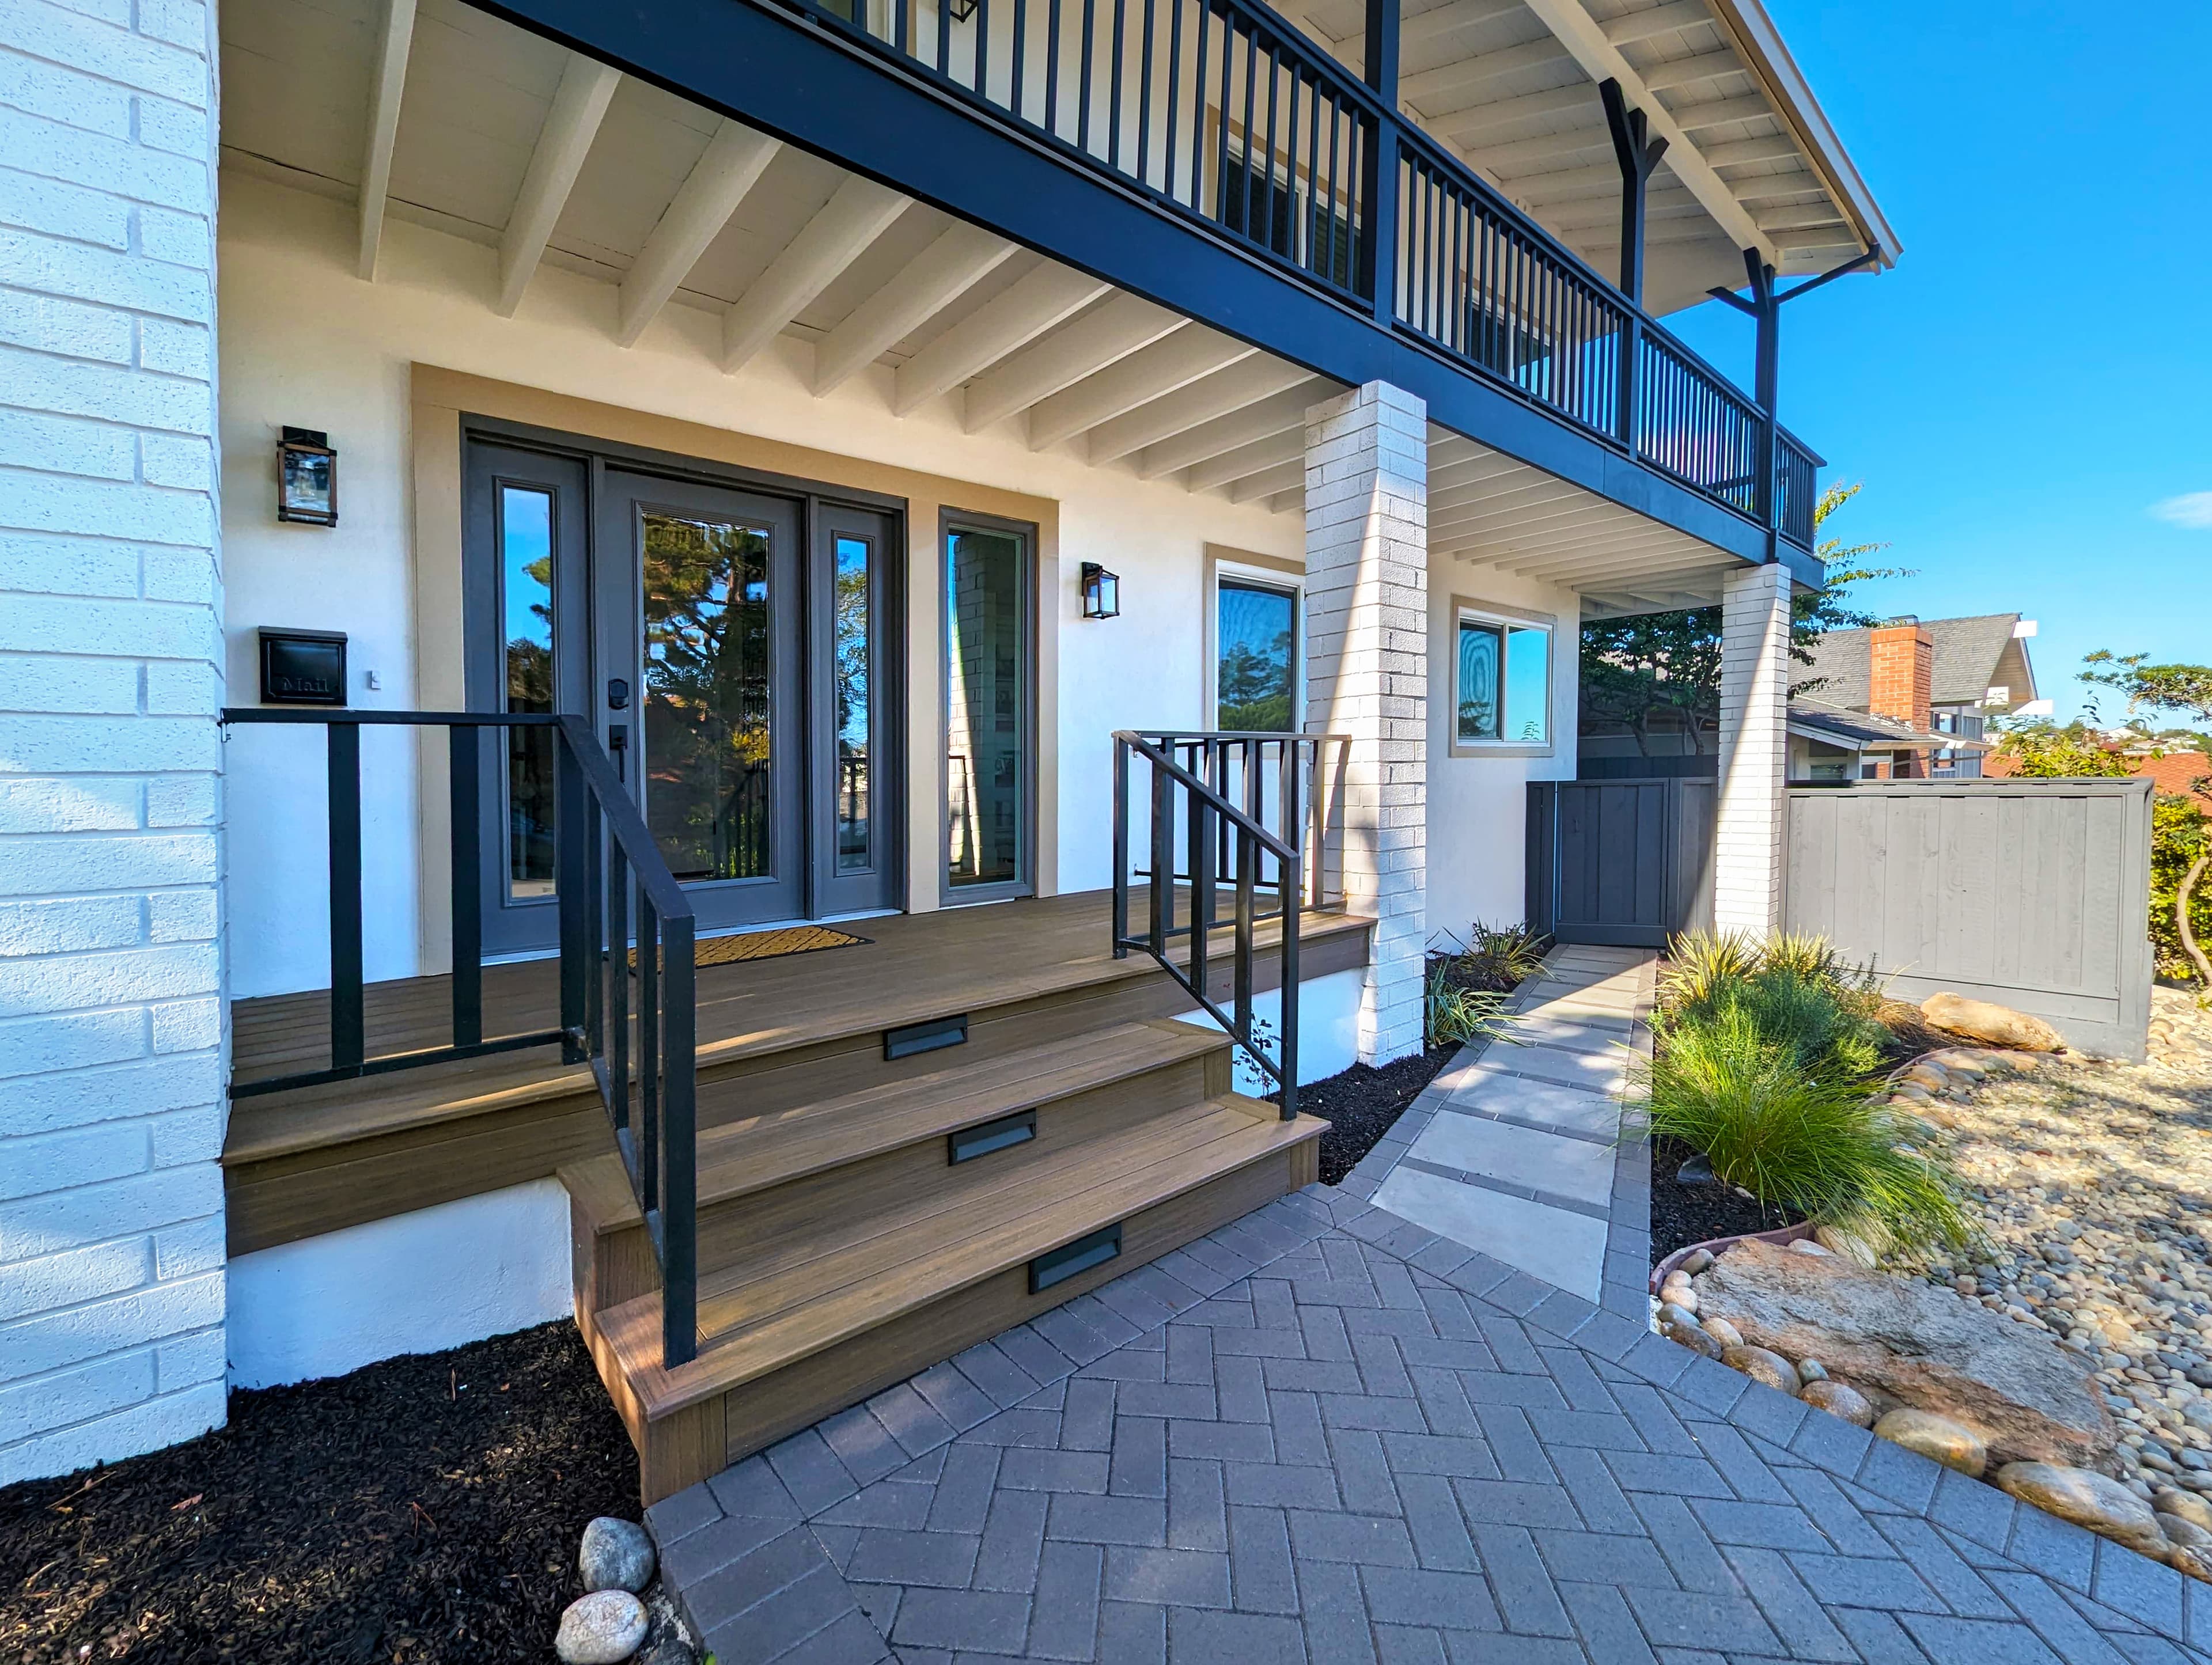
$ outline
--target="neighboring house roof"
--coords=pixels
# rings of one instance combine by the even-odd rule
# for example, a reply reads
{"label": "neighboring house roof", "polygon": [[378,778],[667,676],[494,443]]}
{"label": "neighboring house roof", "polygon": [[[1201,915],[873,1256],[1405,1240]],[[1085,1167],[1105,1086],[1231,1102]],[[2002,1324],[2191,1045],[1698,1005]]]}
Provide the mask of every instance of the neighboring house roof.
{"label": "neighboring house roof", "polygon": [[1908,747],[1926,747],[1970,750],[1985,749],[1985,743],[1962,740],[1960,737],[1914,729],[1910,724],[1801,696],[1789,702],[1788,726],[1800,736],[1854,750],[1886,750]]}
{"label": "neighboring house roof", "polygon": [[[2033,670],[2023,641],[2014,634],[2022,615],[2014,612],[1920,621],[1933,638],[1933,704],[1982,704],[1989,688],[2006,688],[2005,706],[2014,707],[2036,698]],[[1813,665],[1792,670],[1795,682],[1821,681],[1816,692],[1822,702],[1847,708],[1863,709],[1870,696],[1871,655],[1869,629],[1855,629],[1826,632],[1812,644]]]}
{"label": "neighboring house roof", "polygon": [[[2212,812],[2212,793],[2198,789],[2195,784],[2201,777],[2212,776],[2212,757],[2202,751],[2171,752],[2160,756],[2139,756],[2130,758],[2131,775],[2151,777],[2158,793],[2192,797],[2204,809]],[[2013,757],[1999,752],[1990,757],[1984,763],[1985,774],[1995,778],[2009,778],[2016,772]]]}

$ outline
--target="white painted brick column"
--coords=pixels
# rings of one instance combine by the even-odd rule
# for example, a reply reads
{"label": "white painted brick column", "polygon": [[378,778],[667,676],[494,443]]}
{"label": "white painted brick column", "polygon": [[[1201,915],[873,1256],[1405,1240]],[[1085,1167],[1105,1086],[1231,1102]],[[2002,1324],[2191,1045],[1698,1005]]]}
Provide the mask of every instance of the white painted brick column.
{"label": "white painted brick column", "polygon": [[1352,741],[1343,799],[1342,880],[1350,905],[1378,919],[1359,1016],[1358,1057],[1372,1066],[1418,1050],[1423,1043],[1427,720],[1427,472],[1425,403],[1388,384],[1373,382],[1308,410],[1305,444],[1307,725],[1309,731],[1348,734]]}
{"label": "white painted brick column", "polygon": [[1790,669],[1790,579],[1785,566],[1771,563],[1737,569],[1723,581],[1719,776],[1715,836],[1715,923],[1717,930],[1763,934],[1780,924],[1786,745],[1786,714]]}
{"label": "white painted brick column", "polygon": [[224,1129],[217,713],[222,695],[216,456],[214,12],[201,0],[9,0],[0,6],[0,1484],[118,1458],[192,1436],[223,1420],[226,1379],[223,1197],[218,1159]]}

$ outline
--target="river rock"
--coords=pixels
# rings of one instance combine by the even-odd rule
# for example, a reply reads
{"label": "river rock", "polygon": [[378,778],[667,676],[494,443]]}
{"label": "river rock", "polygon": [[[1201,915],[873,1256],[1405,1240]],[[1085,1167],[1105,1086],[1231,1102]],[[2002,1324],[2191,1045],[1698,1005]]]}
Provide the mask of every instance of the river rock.
{"label": "river rock", "polygon": [[1693,1322],[1687,1324],[1674,1322],[1663,1324],[1661,1333],[1665,1338],[1708,1358],[1721,1358],[1724,1351],[1721,1343]]}
{"label": "river rock", "polygon": [[1889,1411],[1873,1425],[1875,1433],[1972,1478],[1979,1479],[1987,1467],[1987,1444],[1975,1431],[1951,1419],[1928,1412],[1907,1407]]}
{"label": "river rock", "polygon": [[2152,1499],[2154,1509],[2160,1512],[2181,1518],[2212,1534],[2212,1504],[2193,1493],[2169,1487],[2157,1492]]}
{"label": "river rock", "polygon": [[586,1595],[569,1605],[562,1615],[555,1643],[556,1654],[564,1665],[619,1665],[635,1653],[645,1639],[649,1624],[646,1608],[635,1595],[618,1589],[605,1589]]}
{"label": "river rock", "polygon": [[1794,1395],[1799,1384],[1794,1366],[1777,1352],[1755,1346],[1742,1345],[1723,1347],[1721,1362],[1742,1373],[1787,1394]]}
{"label": "river rock", "polygon": [[1700,1319],[1700,1326],[1723,1346],[1740,1346],[1745,1345],[1743,1338],[1735,1327],[1724,1319],[1708,1316]]}
{"label": "river rock", "polygon": [[1692,1250],[1684,1258],[1678,1269],[1687,1276],[1692,1276],[1710,1268],[1717,1257],[1710,1249],[1700,1248]]}
{"label": "river rock", "polygon": [[1998,1046],[2033,1052],[2055,1052],[2063,1050],[2063,1039],[2044,1021],[2002,1006],[1970,999],[1954,993],[1942,992],[1928,997],[1919,1007],[1924,1018],[1936,1027]]}
{"label": "river rock", "polygon": [[1660,1305],[1656,1316],[1662,1329],[1670,1326],[1698,1328],[1698,1320],[1694,1312],[1669,1299]]}
{"label": "river rock", "polygon": [[1820,1360],[1808,1357],[1797,1361],[1796,1370],[1801,1382],[1809,1383],[1827,1379],[1828,1372]]}
{"label": "river rock", "polygon": [[2187,1519],[2160,1510],[2155,1516],[2162,1531],[2170,1542],[2186,1547],[2202,1548],[2212,1546],[2212,1533]]}
{"label": "river rock", "polygon": [[2087,1469],[2038,1461],[2014,1461],[2000,1468],[1995,1480],[1999,1487],[2014,1497],[2147,1554],[2161,1559],[2167,1542],[2151,1505],[2121,1482]]}
{"label": "river rock", "polygon": [[1934,1413],[1964,1425],[1984,1440],[1991,1461],[2096,1464],[2112,1450],[2118,1432],[2094,1385],[2091,1364],[2035,1326],[2020,1324],[1925,1282],[1868,1272],[1838,1255],[1803,1256],[1762,1242],[1747,1241],[1734,1246],[1696,1280],[1702,1320],[1727,1322],[1751,1345],[1794,1357],[1812,1356],[1876,1400]]}
{"label": "river rock", "polygon": [[1838,1228],[1825,1224],[1815,1228],[1814,1239],[1822,1246],[1863,1267],[1872,1268],[1877,1265],[1878,1257],[1872,1247],[1858,1236]]}
{"label": "river rock", "polygon": [[1864,1395],[1846,1383],[1828,1378],[1808,1382],[1800,1392],[1800,1398],[1806,1403],[1862,1428],[1872,1428],[1876,1419],[1875,1407]]}
{"label": "river rock", "polygon": [[603,1516],[592,1520],[583,1532],[578,1566],[586,1591],[617,1589],[635,1593],[643,1590],[653,1577],[656,1554],[651,1539],[641,1525],[615,1517]]}
{"label": "river rock", "polygon": [[2168,1564],[2187,1577],[2212,1584],[2212,1548],[2175,1545],[2170,1545],[2165,1558]]}

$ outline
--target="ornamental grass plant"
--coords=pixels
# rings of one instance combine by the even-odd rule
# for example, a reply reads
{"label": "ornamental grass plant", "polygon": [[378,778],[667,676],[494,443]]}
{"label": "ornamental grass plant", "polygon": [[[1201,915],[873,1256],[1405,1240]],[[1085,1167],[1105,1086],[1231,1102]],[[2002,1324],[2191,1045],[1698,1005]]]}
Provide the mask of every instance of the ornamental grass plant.
{"label": "ornamental grass plant", "polygon": [[1741,936],[1678,938],[1654,1024],[1655,1056],[1644,1071],[1651,1132],[1679,1139],[1707,1155],[1717,1179],[1806,1218],[1848,1229],[1880,1249],[1968,1242],[1972,1224],[1948,1165],[1925,1145],[1930,1129],[1882,1102],[1880,988],[1869,973],[1850,967],[1822,939],[1781,936],[1764,944]]}

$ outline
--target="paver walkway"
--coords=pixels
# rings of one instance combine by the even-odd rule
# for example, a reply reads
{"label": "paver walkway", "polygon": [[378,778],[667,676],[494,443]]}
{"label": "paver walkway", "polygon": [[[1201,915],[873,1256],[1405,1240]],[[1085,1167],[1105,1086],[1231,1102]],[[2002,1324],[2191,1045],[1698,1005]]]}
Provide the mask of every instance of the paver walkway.
{"label": "paver walkway", "polygon": [[1314,1186],[904,1383],[650,1510],[668,1579],[723,1665],[945,1665],[1009,1659],[1149,1662],[1716,1665],[1807,1659],[1881,1665],[2203,1665],[2212,1657],[2212,1590],[1661,1340],[1626,1318],[1330,1188]]}
{"label": "paver walkway", "polygon": [[1639,1139],[1621,1139],[1622,1092],[1632,1050],[1650,1054],[1647,1018],[1655,994],[1656,957],[1646,950],[1562,946],[1547,954],[1542,975],[1517,991],[1506,1036],[1464,1049],[1345,1180],[1343,1188],[1450,1239],[1639,1322],[1644,1317],[1649,1261],[1649,1152]]}

